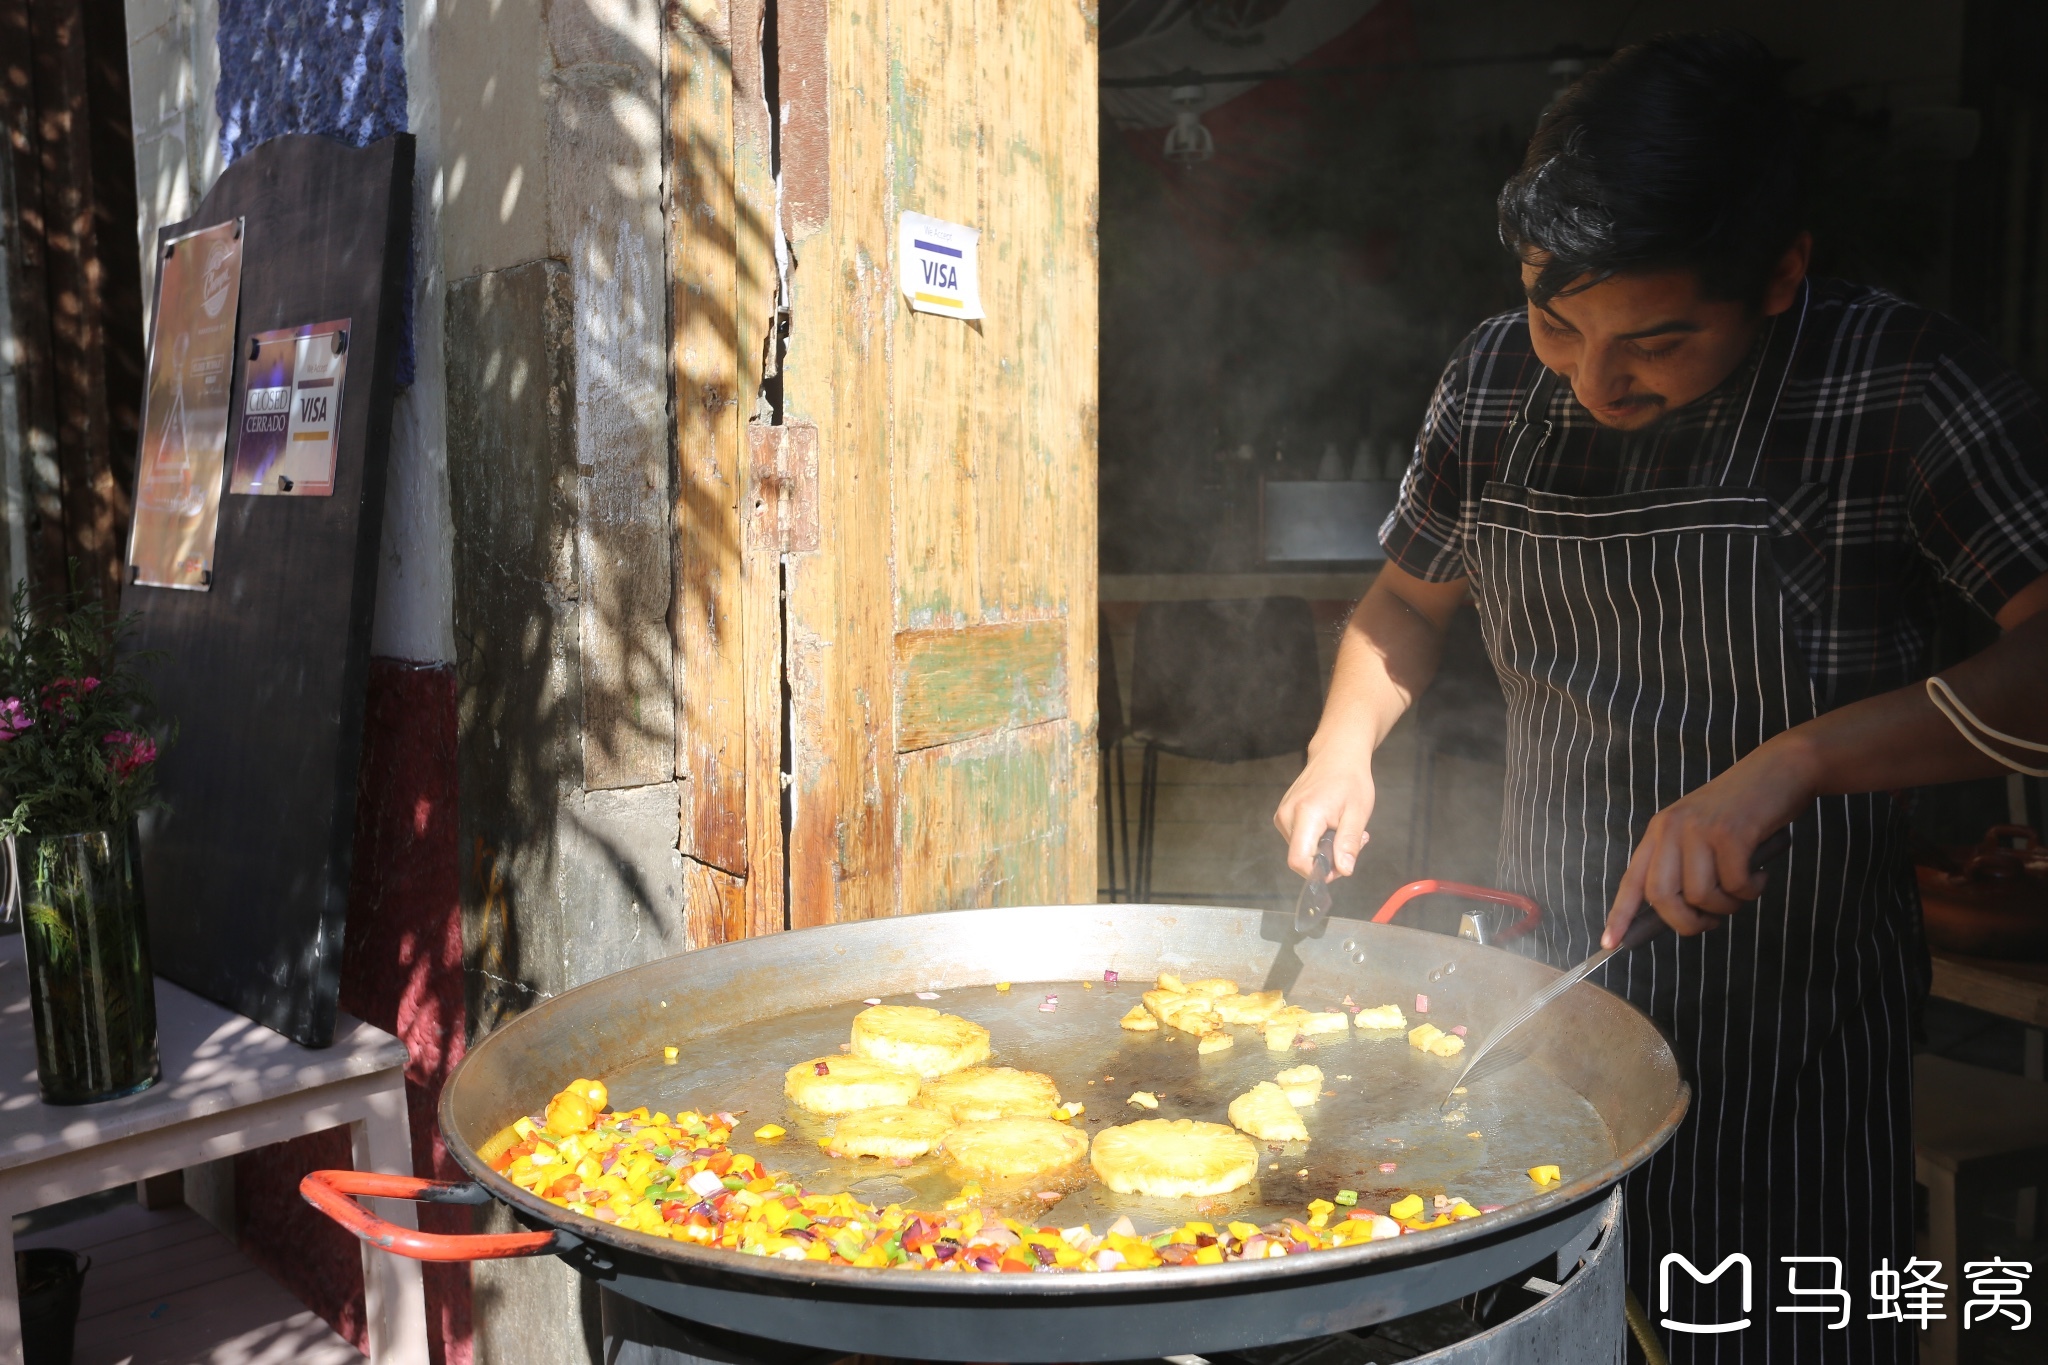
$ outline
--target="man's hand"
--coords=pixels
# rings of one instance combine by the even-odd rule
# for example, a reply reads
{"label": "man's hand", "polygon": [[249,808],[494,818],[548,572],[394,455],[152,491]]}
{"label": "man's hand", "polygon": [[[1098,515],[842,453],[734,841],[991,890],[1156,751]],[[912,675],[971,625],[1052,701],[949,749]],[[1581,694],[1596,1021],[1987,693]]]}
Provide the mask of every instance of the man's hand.
{"label": "man's hand", "polygon": [[1753,869],[1758,845],[1810,808],[1817,794],[1811,758],[1796,729],[1766,743],[1714,779],[1665,808],[1652,819],[1618,888],[1602,937],[1603,948],[1618,944],[1645,902],[1682,936],[1703,933],[1763,894],[1769,876]]}
{"label": "man's hand", "polygon": [[1357,853],[1370,838],[1365,829],[1375,802],[1370,752],[1340,754],[1327,750],[1313,754],[1281,802],[1274,817],[1275,826],[1288,842],[1288,866],[1304,878],[1310,875],[1318,843],[1325,830],[1336,830],[1332,877],[1348,876],[1354,871]]}

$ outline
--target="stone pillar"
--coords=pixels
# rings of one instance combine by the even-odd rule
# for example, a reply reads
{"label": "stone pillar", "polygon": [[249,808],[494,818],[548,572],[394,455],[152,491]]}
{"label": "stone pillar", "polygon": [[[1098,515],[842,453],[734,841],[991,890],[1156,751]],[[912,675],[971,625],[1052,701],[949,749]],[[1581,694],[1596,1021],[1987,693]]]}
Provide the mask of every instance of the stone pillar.
{"label": "stone pillar", "polygon": [[[670,603],[670,433],[660,6],[616,0],[442,0],[433,33],[442,144],[438,196],[446,288],[445,358],[454,635],[458,675],[465,935],[473,1032],[480,1036],[513,1014],[580,982],[689,947],[679,831]],[[596,1359],[600,1340],[595,1288],[553,1260],[477,1265],[475,1358],[493,1365],[552,1365]]]}

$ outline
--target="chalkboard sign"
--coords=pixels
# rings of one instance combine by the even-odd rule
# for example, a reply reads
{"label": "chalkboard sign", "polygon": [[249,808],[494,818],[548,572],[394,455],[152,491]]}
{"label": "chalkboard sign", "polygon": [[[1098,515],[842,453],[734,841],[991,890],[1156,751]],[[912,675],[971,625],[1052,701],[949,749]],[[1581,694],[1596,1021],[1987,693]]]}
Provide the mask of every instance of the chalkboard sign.
{"label": "chalkboard sign", "polygon": [[[160,229],[159,245],[211,224],[243,220],[243,260],[226,467],[236,469],[240,443],[265,444],[264,469],[273,468],[280,440],[325,440],[315,467],[332,451],[332,477],[314,496],[253,496],[230,480],[220,499],[212,570],[202,591],[179,591],[130,583],[120,605],[141,622],[132,647],[162,653],[144,666],[162,711],[180,730],[160,763],[160,784],[170,808],[143,821],[144,876],[155,966],[161,975],[309,1046],[332,1041],[350,868],[366,674],[411,218],[412,138],[400,134],[359,150],[322,137],[293,135],[266,142],[229,166],[189,220]],[[314,491],[284,487],[271,476],[261,492]]]}

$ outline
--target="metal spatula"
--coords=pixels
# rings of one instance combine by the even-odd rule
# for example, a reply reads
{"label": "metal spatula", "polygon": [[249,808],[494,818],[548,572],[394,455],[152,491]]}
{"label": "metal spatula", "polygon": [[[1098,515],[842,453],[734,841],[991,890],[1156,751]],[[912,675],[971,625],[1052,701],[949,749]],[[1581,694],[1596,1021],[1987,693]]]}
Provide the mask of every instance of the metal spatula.
{"label": "metal spatula", "polygon": [[[1524,1004],[1493,1029],[1486,1039],[1477,1047],[1439,1108],[1447,1108],[1459,1088],[1476,1075],[1490,1074],[1521,1058],[1518,1052],[1495,1053],[1503,1041],[1547,1006],[1619,953],[1635,949],[1671,930],[1647,903],[1638,912],[1626,935],[1616,947],[1600,949],[1529,998]],[[1790,833],[1782,830],[1758,845],[1752,858],[1752,868],[1760,872],[1783,856],[1790,846]],[[1490,1054],[1496,1055],[1492,1067],[1480,1067]]]}

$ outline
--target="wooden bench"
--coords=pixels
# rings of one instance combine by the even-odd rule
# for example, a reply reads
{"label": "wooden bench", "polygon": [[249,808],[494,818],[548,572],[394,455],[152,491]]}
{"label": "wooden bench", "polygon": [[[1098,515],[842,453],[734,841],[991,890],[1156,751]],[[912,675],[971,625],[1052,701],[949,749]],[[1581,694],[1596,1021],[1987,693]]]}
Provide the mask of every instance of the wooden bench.
{"label": "wooden bench", "polygon": [[[87,1106],[55,1107],[42,1103],[36,1089],[34,1043],[19,937],[0,938],[0,1265],[12,1259],[11,1215],[336,1126],[349,1126],[356,1168],[411,1175],[413,1167],[403,1070],[407,1054],[399,1039],[360,1021],[340,1016],[332,1046],[317,1052],[159,978],[155,984],[163,1080],[136,1096]],[[420,1264],[363,1247],[369,1357],[375,1365],[426,1365],[426,1324]],[[15,1277],[0,1277],[0,1365],[20,1365],[22,1357]],[[413,1228],[413,1204],[380,1200],[382,1216]]]}

